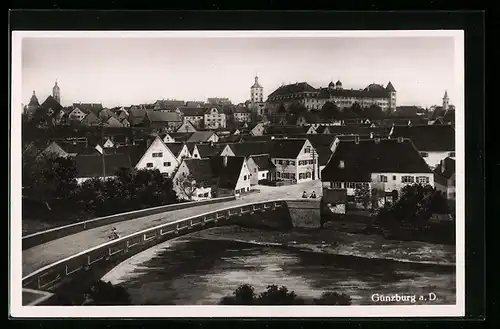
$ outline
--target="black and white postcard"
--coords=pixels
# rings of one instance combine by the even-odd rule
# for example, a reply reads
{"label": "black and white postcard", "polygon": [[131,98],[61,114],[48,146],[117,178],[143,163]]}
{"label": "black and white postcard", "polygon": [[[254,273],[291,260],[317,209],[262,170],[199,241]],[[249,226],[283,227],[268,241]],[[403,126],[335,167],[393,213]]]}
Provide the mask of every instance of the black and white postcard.
{"label": "black and white postcard", "polygon": [[14,317],[406,317],[463,316],[465,311],[464,184],[464,32],[457,30],[426,31],[12,31],[11,184],[11,312]]}

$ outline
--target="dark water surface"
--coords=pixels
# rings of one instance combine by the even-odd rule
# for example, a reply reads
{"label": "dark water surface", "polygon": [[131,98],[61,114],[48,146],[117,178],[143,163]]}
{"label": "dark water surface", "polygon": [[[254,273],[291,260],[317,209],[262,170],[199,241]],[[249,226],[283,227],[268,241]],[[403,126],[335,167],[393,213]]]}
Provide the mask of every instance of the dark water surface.
{"label": "dark water surface", "polygon": [[[270,284],[284,285],[302,298],[310,298],[319,297],[324,291],[335,291],[350,295],[353,304],[364,305],[384,304],[372,301],[372,294],[392,294],[426,296],[433,292],[437,298],[432,304],[455,304],[455,266],[412,263],[381,259],[362,258],[353,256],[335,255],[274,246],[257,245],[229,240],[216,240],[193,237],[183,237],[176,240],[164,243],[139,254],[121,264],[105,276],[103,280],[124,286],[132,296],[133,304],[140,305],[200,305],[217,304],[222,297],[230,294],[240,285],[246,283],[251,284],[259,294]],[[429,304],[429,302],[417,302],[415,304]],[[402,304],[394,302],[385,304]]]}

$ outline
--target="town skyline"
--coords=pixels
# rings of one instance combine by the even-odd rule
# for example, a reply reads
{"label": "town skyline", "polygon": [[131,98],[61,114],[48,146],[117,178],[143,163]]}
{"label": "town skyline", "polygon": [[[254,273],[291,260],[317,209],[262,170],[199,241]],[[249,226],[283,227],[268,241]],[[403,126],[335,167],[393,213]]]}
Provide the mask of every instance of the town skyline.
{"label": "town skyline", "polygon": [[415,105],[425,107],[440,104],[446,90],[452,102],[458,95],[455,79],[454,39],[450,37],[392,37],[386,38],[210,38],[171,39],[167,38],[140,39],[58,38],[23,38],[22,65],[22,88],[23,104],[27,104],[34,90],[41,103],[52,93],[52,88],[56,80],[61,89],[61,102],[64,107],[81,102],[102,103],[104,107],[127,106],[154,102],[160,99],[174,99],[188,101],[204,101],[212,97],[227,97],[235,104],[242,103],[250,98],[250,88],[256,75],[264,89],[264,99],[281,85],[306,82],[317,88],[327,86],[329,82],[340,80],[346,89],[361,89],[372,83],[386,85],[390,80],[396,89],[398,105]]}

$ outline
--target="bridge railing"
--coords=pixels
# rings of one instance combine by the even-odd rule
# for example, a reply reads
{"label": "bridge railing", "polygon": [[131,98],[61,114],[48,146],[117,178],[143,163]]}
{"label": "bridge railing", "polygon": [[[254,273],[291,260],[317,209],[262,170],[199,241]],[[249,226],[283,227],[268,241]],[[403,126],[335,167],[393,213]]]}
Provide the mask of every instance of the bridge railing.
{"label": "bridge railing", "polygon": [[107,262],[121,258],[126,254],[130,257],[139,252],[145,249],[183,234],[202,229],[207,225],[215,225],[231,219],[231,217],[258,212],[272,211],[277,208],[286,207],[287,200],[281,199],[280,200],[266,201],[246,204],[224,208],[163,224],[134,233],[105,243],[61,260],[47,266],[43,267],[28,275],[22,278],[22,284],[23,288],[46,290],[50,289],[64,278],[79,272],[88,270],[97,263]]}
{"label": "bridge railing", "polygon": [[150,208],[138,210],[106,216],[58,227],[24,236],[22,239],[22,250],[28,249],[46,242],[83,231],[98,227],[104,226],[119,222],[150,215],[192,207],[216,203],[235,200],[235,196],[230,196],[200,201],[186,202],[176,204],[166,205]]}

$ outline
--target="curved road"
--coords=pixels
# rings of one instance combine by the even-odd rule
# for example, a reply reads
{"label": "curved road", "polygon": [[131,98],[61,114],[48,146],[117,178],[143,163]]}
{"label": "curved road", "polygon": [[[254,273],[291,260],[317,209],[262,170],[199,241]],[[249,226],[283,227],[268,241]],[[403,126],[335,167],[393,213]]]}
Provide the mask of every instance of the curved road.
{"label": "curved road", "polygon": [[[310,193],[314,190],[319,198],[321,195],[321,181],[310,181],[303,183],[281,187],[255,186],[261,193],[254,193],[243,196],[235,200],[214,204],[197,206],[133,219],[113,224],[123,236],[129,235],[141,230],[180,219],[211,211],[218,209],[254,202],[269,201],[284,198],[300,198],[303,191]],[[99,245],[108,242],[109,226],[102,226],[67,236],[33,247],[22,252],[22,269],[23,277],[43,267],[88,249]]]}

